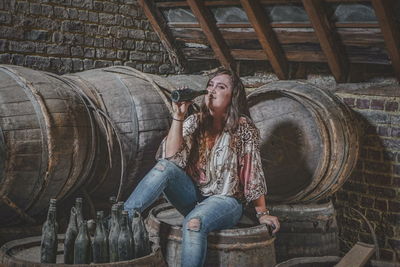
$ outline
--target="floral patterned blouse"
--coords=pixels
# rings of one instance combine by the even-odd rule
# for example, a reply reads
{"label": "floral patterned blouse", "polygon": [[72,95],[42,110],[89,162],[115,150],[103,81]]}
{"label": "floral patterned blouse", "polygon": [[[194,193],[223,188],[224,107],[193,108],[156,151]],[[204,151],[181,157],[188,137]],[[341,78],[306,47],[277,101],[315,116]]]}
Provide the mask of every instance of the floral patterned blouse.
{"label": "floral patterned blouse", "polygon": [[201,134],[196,134],[199,124],[199,114],[195,114],[188,117],[185,121],[183,127],[183,135],[184,141],[177,153],[170,157],[166,158],[165,154],[166,138],[162,141],[156,158],[164,158],[169,160],[186,171],[197,185],[203,196],[218,195],[223,195],[232,196],[247,202],[254,200],[267,193],[267,190],[260,155],[260,148],[259,144],[260,140],[259,131],[250,119],[243,117],[240,118],[239,126],[233,135],[225,130],[215,141],[213,146],[209,144],[209,139]]}

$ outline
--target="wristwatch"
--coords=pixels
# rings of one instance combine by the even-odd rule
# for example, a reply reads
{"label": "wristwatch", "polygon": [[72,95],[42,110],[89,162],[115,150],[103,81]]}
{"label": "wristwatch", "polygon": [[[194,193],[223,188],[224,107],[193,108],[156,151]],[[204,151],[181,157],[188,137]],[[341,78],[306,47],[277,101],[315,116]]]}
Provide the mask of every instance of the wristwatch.
{"label": "wristwatch", "polygon": [[266,211],[256,212],[256,216],[258,219],[263,216],[266,215],[270,215],[270,213],[268,209],[264,210]]}

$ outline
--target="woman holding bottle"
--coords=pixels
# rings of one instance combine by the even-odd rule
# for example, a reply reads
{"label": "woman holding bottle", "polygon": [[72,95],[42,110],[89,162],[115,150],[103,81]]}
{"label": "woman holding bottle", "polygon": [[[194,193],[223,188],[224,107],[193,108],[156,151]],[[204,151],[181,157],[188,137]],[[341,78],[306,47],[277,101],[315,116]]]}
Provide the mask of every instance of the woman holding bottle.
{"label": "woman holding bottle", "polygon": [[253,202],[260,223],[269,225],[275,228],[273,233],[278,232],[280,225],[277,217],[270,215],[266,206],[265,195],[267,191],[259,151],[259,132],[249,117],[244,88],[239,78],[233,73],[227,70],[219,70],[207,83],[207,93],[202,101],[200,112],[186,117],[188,109],[192,102],[183,102],[173,103],[172,125],[167,136],[163,141],[157,155],[159,161],[151,171],[143,178],[125,203],[125,209],[132,216],[134,210],[141,212],[149,206],[163,193],[170,203],[185,217],[182,229],[183,233],[181,265],[185,267],[196,266],[203,266],[206,257],[207,245],[207,236],[209,232],[229,228],[236,225],[242,215],[244,203]]}

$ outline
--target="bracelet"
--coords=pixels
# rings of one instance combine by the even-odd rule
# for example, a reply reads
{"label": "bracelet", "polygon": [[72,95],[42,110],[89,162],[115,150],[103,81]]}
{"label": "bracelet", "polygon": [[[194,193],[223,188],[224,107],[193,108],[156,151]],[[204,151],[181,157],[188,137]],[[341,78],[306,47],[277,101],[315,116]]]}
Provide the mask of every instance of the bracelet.
{"label": "bracelet", "polygon": [[257,219],[258,219],[265,215],[270,215],[270,213],[268,209],[266,209],[266,210],[261,212],[257,212],[256,215]]}
{"label": "bracelet", "polygon": [[183,122],[184,120],[185,119],[179,120],[180,119],[175,119],[173,116],[172,119],[176,121]]}

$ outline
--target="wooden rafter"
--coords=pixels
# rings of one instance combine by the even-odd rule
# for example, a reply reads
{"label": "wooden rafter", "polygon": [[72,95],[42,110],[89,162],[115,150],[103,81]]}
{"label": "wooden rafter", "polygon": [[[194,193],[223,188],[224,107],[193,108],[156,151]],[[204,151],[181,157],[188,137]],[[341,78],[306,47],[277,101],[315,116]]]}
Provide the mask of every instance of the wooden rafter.
{"label": "wooden rafter", "polygon": [[214,52],[216,57],[219,61],[224,67],[235,71],[236,69],[235,61],[230,53],[229,49],[217,27],[214,18],[202,0],[188,0],[187,2],[198,21],[210,45]]}
{"label": "wooden rafter", "polygon": [[178,66],[180,73],[186,69],[186,61],[184,57],[182,52],[178,49],[174,43],[171,32],[166,22],[154,4],[154,0],[138,0],[139,4],[141,5],[155,32],[156,32],[165,48],[168,52],[169,57],[171,62],[172,63]]}
{"label": "wooden rafter", "polygon": [[341,82],[345,81],[348,71],[348,66],[349,66],[347,57],[344,52],[344,50],[337,36],[336,30],[330,24],[322,2],[319,0],[302,0],[305,9],[309,17],[311,23],[320,42],[320,45],[327,58],[330,69],[337,82]]}
{"label": "wooden rafter", "polygon": [[400,82],[400,27],[395,20],[393,12],[394,1],[390,0],[371,0],[382,31],[388,52],[389,53],[394,71],[397,78]]}
{"label": "wooden rafter", "polygon": [[249,20],[253,27],[257,35],[259,41],[265,52],[274,71],[279,79],[288,79],[288,63],[277,39],[273,30],[270,25],[264,10],[261,5],[257,0],[241,0],[241,3],[247,15]]}
{"label": "wooden rafter", "polygon": [[[223,1],[203,1],[205,6],[227,6],[240,5],[240,0],[227,0]],[[159,7],[185,7],[189,4],[185,1],[169,1],[167,2],[158,2],[157,5]],[[301,0],[260,0],[258,1],[262,4],[282,4],[297,3],[301,3]],[[365,2],[365,0],[324,0],[327,2]]]}

